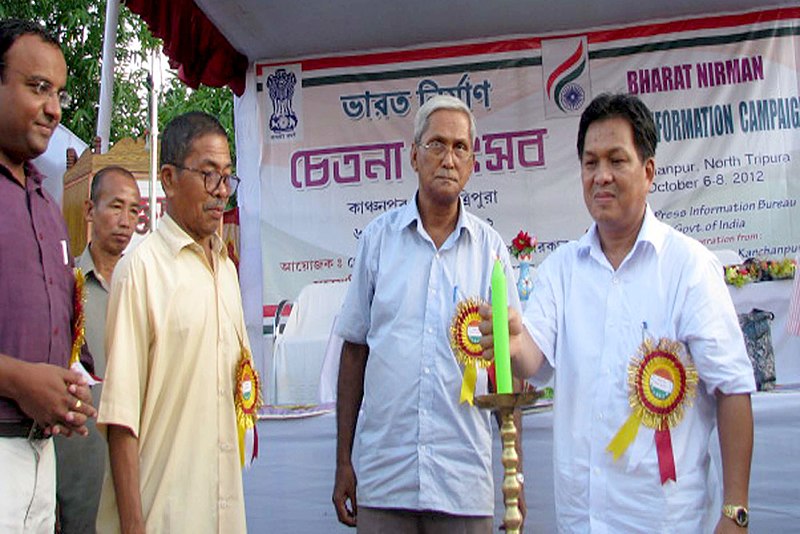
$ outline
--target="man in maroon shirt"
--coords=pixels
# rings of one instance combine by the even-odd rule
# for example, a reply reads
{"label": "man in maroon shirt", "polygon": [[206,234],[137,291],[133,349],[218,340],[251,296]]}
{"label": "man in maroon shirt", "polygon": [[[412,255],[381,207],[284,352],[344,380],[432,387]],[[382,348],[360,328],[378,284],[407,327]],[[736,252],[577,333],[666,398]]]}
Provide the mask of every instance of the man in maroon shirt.
{"label": "man in maroon shirt", "polygon": [[51,434],[87,434],[86,421],[95,414],[89,389],[80,374],[66,369],[71,349],[74,282],[66,228],[58,205],[42,186],[43,177],[29,161],[46,151],[49,140],[61,117],[61,107],[65,102],[66,64],[58,43],[36,24],[13,19],[0,20],[0,463],[3,472],[0,478],[0,532],[53,532],[55,517],[55,458]]}

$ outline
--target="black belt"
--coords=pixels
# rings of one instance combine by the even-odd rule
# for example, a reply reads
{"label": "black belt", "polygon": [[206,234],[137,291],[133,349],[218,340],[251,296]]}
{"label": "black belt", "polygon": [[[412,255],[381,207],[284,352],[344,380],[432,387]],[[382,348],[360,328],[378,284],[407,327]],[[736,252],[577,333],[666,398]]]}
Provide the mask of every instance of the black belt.
{"label": "black belt", "polygon": [[18,437],[34,440],[41,440],[49,437],[44,434],[44,430],[32,420],[24,420],[26,421],[8,422],[0,422],[0,438],[5,437]]}

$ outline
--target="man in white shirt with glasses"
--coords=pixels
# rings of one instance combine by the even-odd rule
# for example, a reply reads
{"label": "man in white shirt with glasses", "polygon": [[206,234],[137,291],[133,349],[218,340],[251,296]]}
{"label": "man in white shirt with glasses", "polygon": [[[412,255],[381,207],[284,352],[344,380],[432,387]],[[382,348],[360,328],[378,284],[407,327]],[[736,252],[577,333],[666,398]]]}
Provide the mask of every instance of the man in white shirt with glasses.
{"label": "man in white shirt with glasses", "polygon": [[[463,371],[451,348],[449,329],[459,304],[469,299],[490,300],[491,271],[496,258],[501,260],[508,278],[512,276],[507,248],[498,233],[464,209],[460,196],[473,170],[476,129],[473,115],[463,102],[451,96],[435,96],[417,111],[410,163],[418,175],[418,192],[406,205],[383,214],[369,224],[362,233],[348,294],[337,323],[337,333],[344,339],[338,383],[337,414],[337,464],[333,500],[339,520],[363,533],[387,532],[488,533],[493,530],[494,490],[492,478],[492,434],[489,412],[459,401]],[[474,394],[487,393],[487,372],[479,370]],[[508,284],[509,304],[519,311],[519,300],[513,284]]]}

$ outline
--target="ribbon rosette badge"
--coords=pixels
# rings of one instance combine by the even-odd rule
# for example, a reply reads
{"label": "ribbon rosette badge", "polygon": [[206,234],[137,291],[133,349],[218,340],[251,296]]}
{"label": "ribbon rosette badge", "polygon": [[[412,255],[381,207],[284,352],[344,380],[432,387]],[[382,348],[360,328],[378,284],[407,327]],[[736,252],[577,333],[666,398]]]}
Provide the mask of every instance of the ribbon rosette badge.
{"label": "ribbon rosette badge", "polygon": [[686,405],[694,395],[698,379],[695,367],[690,363],[681,363],[685,351],[682,343],[662,338],[655,347],[650,339],[644,341],[639,350],[641,355],[634,358],[628,367],[629,402],[633,412],[608,445],[607,450],[613,454],[615,461],[621,456],[635,439],[641,424],[655,430],[655,439],[662,485],[668,480],[676,481],[676,475],[670,433],[670,428],[677,426],[683,417],[683,411]]}
{"label": "ribbon rosette badge", "polygon": [[85,305],[86,299],[85,276],[81,269],[77,267],[73,269],[74,279],[73,307],[72,336],[73,341],[69,363],[71,368],[75,364],[80,364],[80,359],[81,349],[85,341]]}
{"label": "ribbon rosette badge", "polygon": [[82,348],[86,341],[85,336],[85,304],[87,299],[86,290],[86,278],[80,267],[73,268],[74,280],[73,309],[72,332],[72,344],[69,362],[69,368],[81,374],[86,380],[88,385],[92,386],[103,381],[87,371],[80,359]]}
{"label": "ribbon rosette badge", "polygon": [[256,425],[259,410],[263,404],[260,387],[260,380],[257,372],[254,368],[250,354],[246,348],[242,348],[242,355],[237,365],[236,376],[237,381],[234,400],[236,410],[240,459],[240,463],[244,467],[246,459],[250,464],[258,455],[258,435]]}
{"label": "ribbon rosette badge", "polygon": [[477,379],[477,367],[486,368],[490,366],[491,362],[481,357],[483,350],[480,344],[481,334],[479,330],[479,326],[481,319],[478,310],[482,300],[474,298],[469,298],[458,303],[452,322],[450,332],[451,346],[458,361],[465,366],[462,380],[460,402],[467,402],[471,405],[473,404],[474,392]]}

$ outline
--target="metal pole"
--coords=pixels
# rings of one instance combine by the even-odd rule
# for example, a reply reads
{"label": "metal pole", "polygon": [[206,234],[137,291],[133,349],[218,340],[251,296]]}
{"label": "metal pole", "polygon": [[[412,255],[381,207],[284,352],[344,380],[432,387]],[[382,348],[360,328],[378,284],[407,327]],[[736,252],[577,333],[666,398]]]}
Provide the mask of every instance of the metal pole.
{"label": "metal pole", "polygon": [[150,131],[150,190],[149,209],[150,231],[154,231],[157,225],[157,197],[156,188],[159,168],[158,163],[158,150],[159,146],[158,135],[158,95],[161,81],[160,74],[156,77],[157,69],[157,64],[160,68],[160,59],[158,51],[155,48],[151,53],[151,80]]}
{"label": "metal pole", "polygon": [[116,41],[120,0],[107,0],[104,33],[100,90],[98,123],[96,133],[101,138],[101,153],[108,152],[113,102],[114,74]]}

